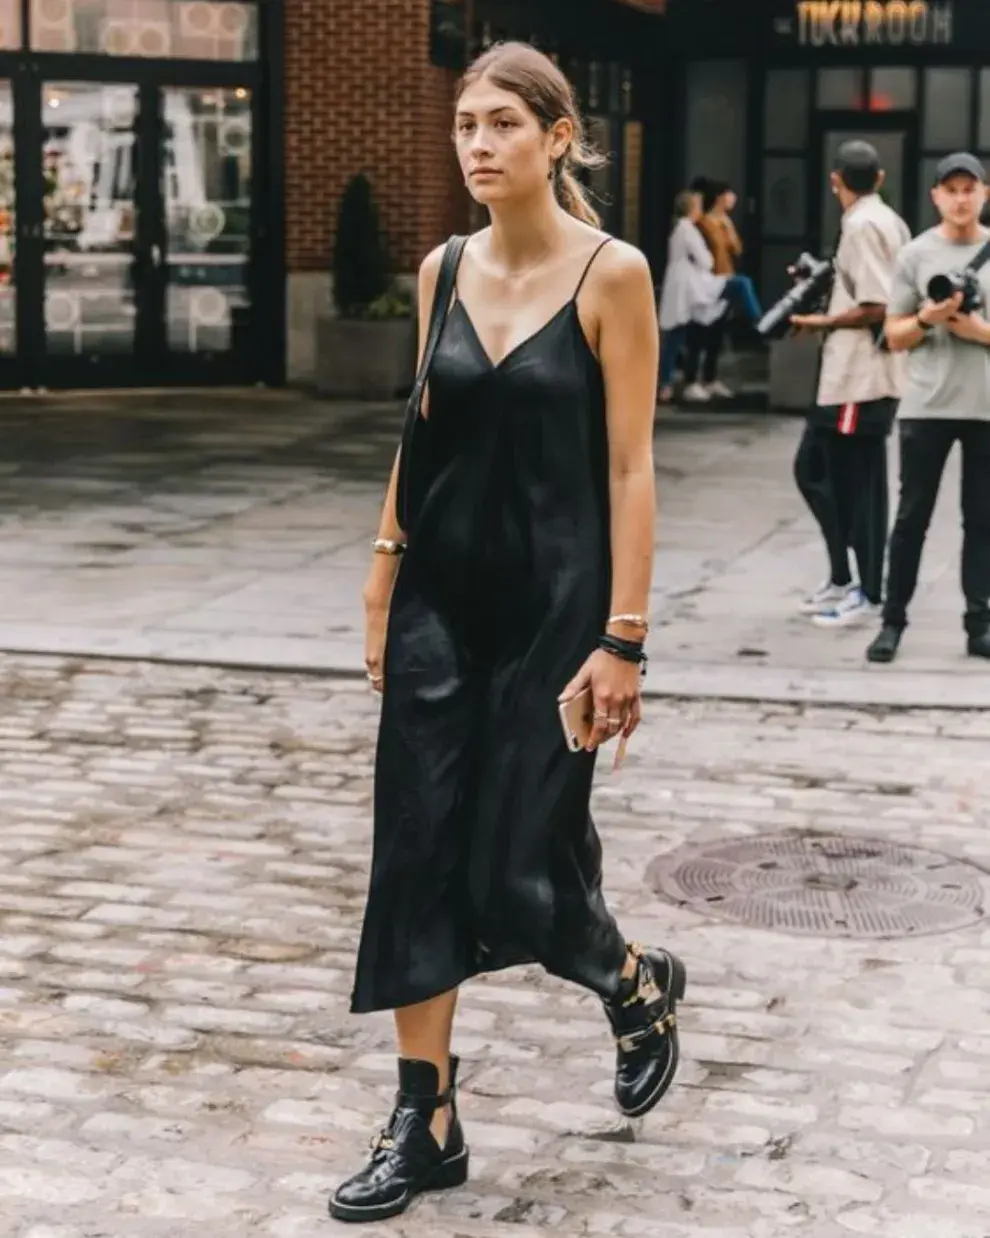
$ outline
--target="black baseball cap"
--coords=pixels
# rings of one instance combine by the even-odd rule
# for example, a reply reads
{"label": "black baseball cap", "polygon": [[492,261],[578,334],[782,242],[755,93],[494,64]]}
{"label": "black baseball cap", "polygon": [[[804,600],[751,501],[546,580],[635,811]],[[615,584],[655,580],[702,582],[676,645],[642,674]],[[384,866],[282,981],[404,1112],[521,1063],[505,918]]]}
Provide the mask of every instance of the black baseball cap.
{"label": "black baseball cap", "polygon": [[967,152],[958,152],[947,156],[938,163],[935,173],[934,184],[941,185],[955,175],[964,175],[969,176],[982,183],[986,183],[987,179],[986,169],[980,160],[972,154]]}

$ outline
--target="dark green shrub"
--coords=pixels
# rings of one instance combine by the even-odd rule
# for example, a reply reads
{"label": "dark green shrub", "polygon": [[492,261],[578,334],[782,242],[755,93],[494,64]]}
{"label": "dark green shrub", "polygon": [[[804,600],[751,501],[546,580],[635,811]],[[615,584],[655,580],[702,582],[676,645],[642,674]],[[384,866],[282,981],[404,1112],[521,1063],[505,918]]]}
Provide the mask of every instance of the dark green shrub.
{"label": "dark green shrub", "polygon": [[336,237],[333,254],[334,300],[341,318],[366,318],[368,306],[383,296],[389,289],[388,261],[382,236],[379,216],[370,182],[364,174],[357,174],[347,185],[340,204]]}

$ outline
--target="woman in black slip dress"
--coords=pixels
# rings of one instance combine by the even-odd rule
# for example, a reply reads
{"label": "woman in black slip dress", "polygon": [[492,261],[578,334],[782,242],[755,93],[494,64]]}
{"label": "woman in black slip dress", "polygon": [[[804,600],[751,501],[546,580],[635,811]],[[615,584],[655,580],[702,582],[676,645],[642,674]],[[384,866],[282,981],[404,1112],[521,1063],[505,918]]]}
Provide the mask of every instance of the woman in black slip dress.
{"label": "woman in black slip dress", "polygon": [[[422,366],[388,492],[366,591],[368,679],[383,694],[374,795],[374,856],[352,1002],[353,1012],[395,1011],[399,1084],[394,1110],[365,1168],[335,1191],[329,1210],[340,1221],[379,1221],[402,1212],[419,1192],[462,1185],[467,1179],[468,1153],[456,1106],[457,1059],[449,1052],[458,987],[477,974],[531,961],[599,995],[617,1041],[616,1101],[627,1116],[647,1113],[672,1084],[679,1054],[674,1010],[686,987],[683,965],[669,952],[628,945],[602,899],[601,846],[588,810],[596,750],[604,741],[631,736],[640,719],[640,686],[653,554],[655,486],[652,446],[659,338],[650,273],[639,251],[603,235],[571,169],[589,162],[570,85],[549,59],[524,44],[489,49],[468,71],[457,95],[455,143],[469,190],[491,213],[491,227],[429,255],[420,273]],[[557,706],[588,688],[591,693],[585,751],[569,751]]]}

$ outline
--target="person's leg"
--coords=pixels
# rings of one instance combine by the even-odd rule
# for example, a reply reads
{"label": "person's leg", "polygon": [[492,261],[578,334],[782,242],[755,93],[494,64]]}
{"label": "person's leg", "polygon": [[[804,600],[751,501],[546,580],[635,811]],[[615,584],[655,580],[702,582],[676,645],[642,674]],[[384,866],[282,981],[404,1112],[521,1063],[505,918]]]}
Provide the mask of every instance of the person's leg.
{"label": "person's leg", "polygon": [[794,476],[799,490],[821,529],[829,561],[830,585],[837,589],[847,588],[852,583],[847,545],[847,535],[843,525],[835,488],[835,463],[833,457],[834,440],[838,437],[833,431],[817,428],[809,422],[800,441],[794,463]]}
{"label": "person's leg", "polygon": [[667,390],[673,387],[678,359],[683,349],[688,328],[684,325],[675,327],[663,333],[661,343],[660,382],[661,390]]}
{"label": "person's leg", "polygon": [[710,386],[718,380],[718,366],[723,346],[726,327],[726,316],[724,316],[705,328],[704,343],[705,354],[702,375],[702,381],[706,386]]}
{"label": "person's leg", "polygon": [[704,344],[704,328],[700,323],[692,322],[687,325],[686,332],[686,347],[683,373],[686,386],[692,386],[697,382],[701,363],[701,356]]}
{"label": "person's leg", "polygon": [[[404,1061],[428,1062],[436,1067],[438,1078],[438,1095],[442,1095],[450,1086],[450,1054],[453,1023],[459,991],[455,990],[423,1003],[394,1011],[399,1058]],[[430,1124],[430,1129],[441,1148],[446,1140],[450,1118],[450,1105],[437,1109]]]}
{"label": "person's leg", "polygon": [[843,501],[848,505],[849,541],[855,554],[862,591],[870,605],[879,606],[882,600],[884,562],[889,520],[889,507],[886,439],[882,434],[849,437],[847,441],[845,468],[847,475]]}
{"label": "person's leg", "polygon": [[958,423],[944,420],[907,419],[900,423],[900,494],[897,514],[890,542],[887,593],[883,614],[884,626],[902,632],[907,626],[907,611],[916,589],[922,553],[948,455],[958,431]]}
{"label": "person's leg", "polygon": [[[969,638],[986,638],[990,630],[990,422],[981,421],[963,424],[960,431],[962,450],[962,511],[963,521],[962,586],[966,604],[965,626]],[[990,656],[989,647],[982,656]]]}
{"label": "person's leg", "polygon": [[699,381],[702,357],[707,347],[707,328],[700,323],[692,322],[687,329],[687,344],[684,369],[684,383],[682,398],[689,403],[704,403],[710,400],[711,396],[704,384]]}
{"label": "person's leg", "polygon": [[744,316],[750,324],[756,324],[763,316],[763,308],[756,293],[752,279],[748,275],[737,274],[730,277],[727,281],[724,294],[725,299],[739,308]]}

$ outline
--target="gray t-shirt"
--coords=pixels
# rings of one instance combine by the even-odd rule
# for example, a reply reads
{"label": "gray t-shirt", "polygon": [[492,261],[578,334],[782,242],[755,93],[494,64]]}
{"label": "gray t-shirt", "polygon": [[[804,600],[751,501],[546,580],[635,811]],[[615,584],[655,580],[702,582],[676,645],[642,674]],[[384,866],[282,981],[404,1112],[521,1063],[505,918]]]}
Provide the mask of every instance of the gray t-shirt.
{"label": "gray t-shirt", "polygon": [[[942,324],[930,331],[920,345],[908,354],[907,378],[898,414],[901,419],[935,419],[990,420],[990,348],[956,338]],[[932,276],[961,270],[980,250],[988,236],[975,243],[961,244],[948,241],[937,227],[918,236],[900,252],[896,263],[888,312],[895,316],[915,313],[927,298],[927,285]],[[983,315],[990,320],[990,262],[978,274],[984,297]]]}

